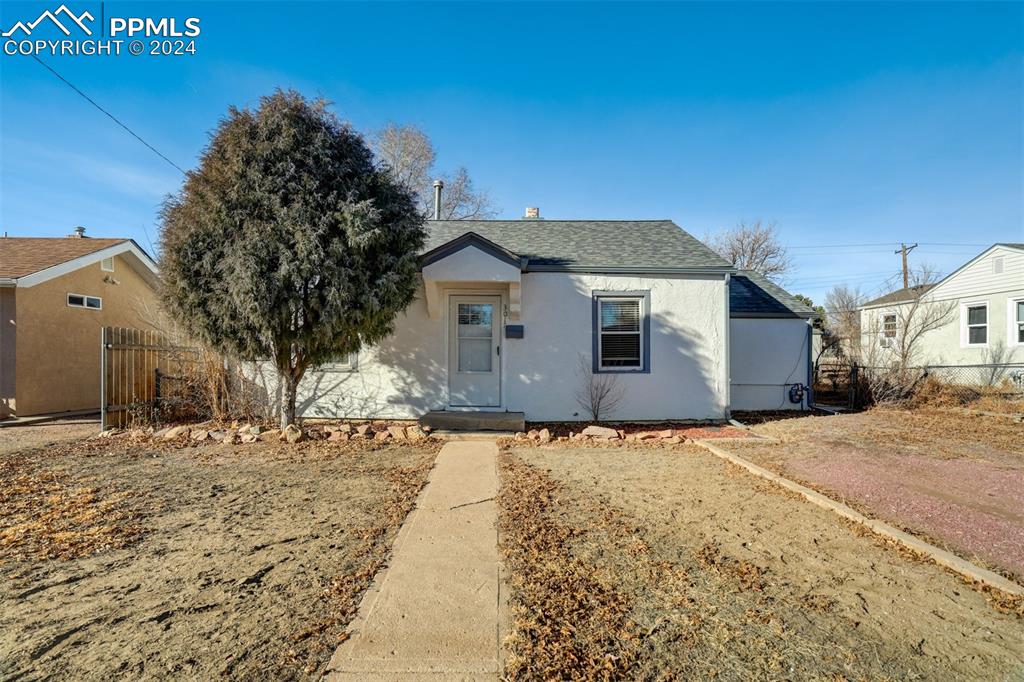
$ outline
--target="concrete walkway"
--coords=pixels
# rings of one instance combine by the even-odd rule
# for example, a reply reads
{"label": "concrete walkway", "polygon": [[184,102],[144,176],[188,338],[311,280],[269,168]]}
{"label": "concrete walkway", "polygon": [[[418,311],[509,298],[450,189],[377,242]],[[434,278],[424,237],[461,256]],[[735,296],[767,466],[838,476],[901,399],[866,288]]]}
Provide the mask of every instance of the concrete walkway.
{"label": "concrete walkway", "polygon": [[346,680],[497,680],[500,669],[500,623],[503,610],[496,531],[497,447],[494,440],[448,442],[442,449],[417,506],[399,531],[390,565],[377,579],[362,601],[359,613],[350,627],[352,637],[341,645],[331,660],[325,679],[334,682]]}

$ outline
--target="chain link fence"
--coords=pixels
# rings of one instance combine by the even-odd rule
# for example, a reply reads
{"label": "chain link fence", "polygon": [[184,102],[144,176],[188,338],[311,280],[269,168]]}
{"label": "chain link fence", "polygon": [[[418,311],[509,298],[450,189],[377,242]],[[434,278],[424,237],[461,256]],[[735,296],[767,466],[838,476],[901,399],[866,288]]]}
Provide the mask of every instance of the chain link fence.
{"label": "chain link fence", "polygon": [[1002,411],[1024,412],[1024,363],[963,365],[933,365],[897,370],[891,367],[876,367],[847,363],[823,363],[815,367],[814,393],[817,405],[856,409],[862,409],[880,402],[914,402],[965,406],[981,402],[997,406]]}

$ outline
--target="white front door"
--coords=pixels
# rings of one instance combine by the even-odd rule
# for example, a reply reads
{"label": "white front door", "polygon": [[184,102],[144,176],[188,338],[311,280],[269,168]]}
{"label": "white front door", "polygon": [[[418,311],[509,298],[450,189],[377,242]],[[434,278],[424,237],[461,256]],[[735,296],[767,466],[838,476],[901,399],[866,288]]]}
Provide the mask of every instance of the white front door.
{"label": "white front door", "polygon": [[499,407],[501,390],[500,359],[501,297],[480,295],[451,295],[449,301],[448,361],[449,365],[449,404],[453,407]]}

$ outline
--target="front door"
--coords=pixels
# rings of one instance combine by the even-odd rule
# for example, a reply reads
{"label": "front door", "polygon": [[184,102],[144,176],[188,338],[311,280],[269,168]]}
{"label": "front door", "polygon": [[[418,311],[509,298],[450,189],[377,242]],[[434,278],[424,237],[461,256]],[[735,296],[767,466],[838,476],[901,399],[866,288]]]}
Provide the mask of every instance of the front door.
{"label": "front door", "polygon": [[501,390],[500,357],[501,296],[467,295],[451,295],[449,301],[449,404],[453,407],[499,407]]}

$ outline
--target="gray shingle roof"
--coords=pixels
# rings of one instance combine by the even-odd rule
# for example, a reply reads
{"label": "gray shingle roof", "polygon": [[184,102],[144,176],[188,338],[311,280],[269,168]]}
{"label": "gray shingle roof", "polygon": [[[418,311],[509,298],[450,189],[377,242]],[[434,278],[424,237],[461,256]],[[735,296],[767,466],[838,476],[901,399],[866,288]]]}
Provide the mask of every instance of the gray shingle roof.
{"label": "gray shingle roof", "polygon": [[429,236],[423,252],[437,248],[468,232],[473,232],[498,245],[527,259],[526,270],[608,268],[617,270],[638,269],[729,269],[731,264],[669,220],[634,221],[544,220],[492,220],[428,221],[427,226]]}
{"label": "gray shingle roof", "polygon": [[1022,250],[1024,250],[1024,243],[999,243],[996,245]]}
{"label": "gray shingle roof", "polygon": [[935,284],[928,284],[914,286],[907,288],[902,288],[871,300],[861,305],[862,308],[895,303],[901,303],[913,300],[929,290],[935,286]]}
{"label": "gray shingle roof", "polygon": [[735,317],[816,317],[818,312],[794,298],[791,294],[758,273],[750,270],[743,270],[730,278],[730,316]]}

